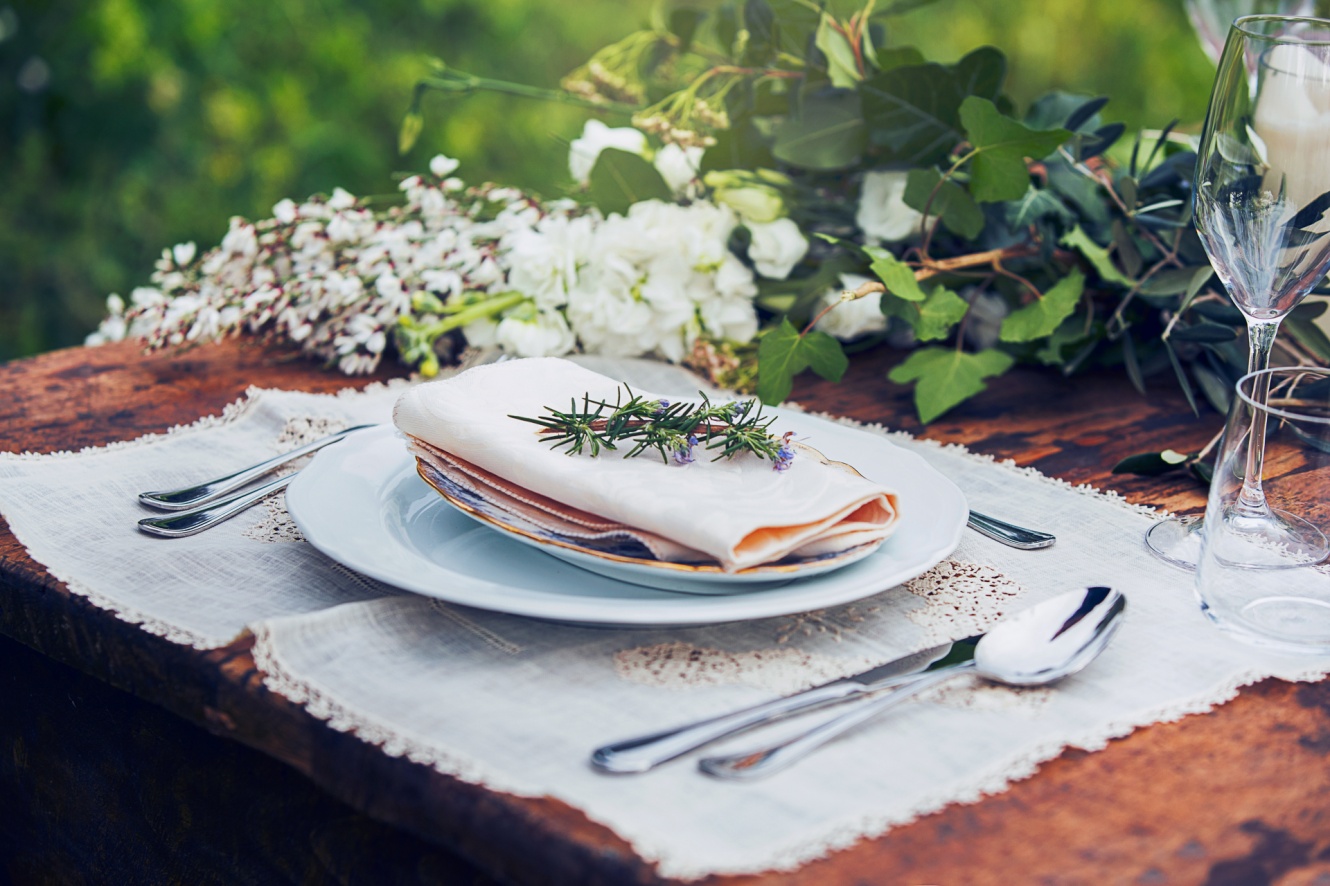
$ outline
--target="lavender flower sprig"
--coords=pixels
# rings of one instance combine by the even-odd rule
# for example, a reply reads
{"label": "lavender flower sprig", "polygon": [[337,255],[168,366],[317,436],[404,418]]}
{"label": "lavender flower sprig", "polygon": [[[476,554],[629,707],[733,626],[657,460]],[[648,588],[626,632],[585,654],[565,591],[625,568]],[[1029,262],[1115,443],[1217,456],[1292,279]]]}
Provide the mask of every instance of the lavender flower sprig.
{"label": "lavender flower sprig", "polygon": [[546,413],[540,417],[509,416],[542,427],[542,439],[569,455],[588,453],[593,457],[605,450],[618,450],[618,444],[632,444],[623,457],[634,457],[650,449],[658,452],[665,463],[688,464],[695,460],[694,449],[700,445],[707,450],[718,450],[713,461],[747,452],[772,462],[774,471],[786,471],[794,457],[789,433],[779,437],[769,431],[775,417],[765,417],[756,398],[715,405],[700,391],[701,404],[642,398],[625,385],[617,393],[613,403],[583,395],[580,404],[574,397],[567,412],[548,407]]}

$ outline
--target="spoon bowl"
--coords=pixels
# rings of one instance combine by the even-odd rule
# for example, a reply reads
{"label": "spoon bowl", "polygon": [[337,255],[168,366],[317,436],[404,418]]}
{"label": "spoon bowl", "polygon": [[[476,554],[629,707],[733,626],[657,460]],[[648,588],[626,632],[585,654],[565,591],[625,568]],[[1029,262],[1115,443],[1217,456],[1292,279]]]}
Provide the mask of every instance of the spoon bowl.
{"label": "spoon bowl", "polygon": [[893,707],[926,688],[968,672],[994,682],[1019,687],[1047,685],[1079,672],[1100,654],[1119,627],[1127,603],[1123,594],[1106,587],[1091,587],[1084,590],[1062,594],[1008,617],[989,630],[976,646],[973,660],[951,669],[925,673],[912,683],[858,705],[855,709],[775,745],[730,755],[709,757],[699,760],[699,768],[705,773],[722,779],[750,779],[781,771],[833,739]]}

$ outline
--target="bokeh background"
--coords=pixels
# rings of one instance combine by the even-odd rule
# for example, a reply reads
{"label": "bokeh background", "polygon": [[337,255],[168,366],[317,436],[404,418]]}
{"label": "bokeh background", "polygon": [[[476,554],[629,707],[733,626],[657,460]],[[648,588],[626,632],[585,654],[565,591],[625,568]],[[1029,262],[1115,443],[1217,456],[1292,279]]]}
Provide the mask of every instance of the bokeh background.
{"label": "bokeh background", "polygon": [[[374,0],[25,0],[10,6],[0,0],[0,361],[79,343],[101,317],[106,296],[147,282],[155,256],[172,243],[194,240],[202,251],[219,241],[231,216],[266,217],[275,201],[344,187],[360,196],[393,192],[396,172],[422,169],[437,151],[459,158],[468,181],[494,180],[555,195],[567,184],[566,145],[580,131],[585,111],[496,95],[426,99],[424,134],[411,154],[398,156],[395,139],[413,87],[434,56],[473,74],[552,87],[597,48],[648,22],[652,0]],[[1200,128],[1213,71],[1186,22],[1181,0],[940,0],[889,25],[888,44],[918,46],[932,59],[949,62],[981,44],[997,45],[1011,57],[1010,94],[1022,105],[1051,87],[1113,97],[1104,115],[1137,128],[1161,128],[1177,117],[1185,128]]]}

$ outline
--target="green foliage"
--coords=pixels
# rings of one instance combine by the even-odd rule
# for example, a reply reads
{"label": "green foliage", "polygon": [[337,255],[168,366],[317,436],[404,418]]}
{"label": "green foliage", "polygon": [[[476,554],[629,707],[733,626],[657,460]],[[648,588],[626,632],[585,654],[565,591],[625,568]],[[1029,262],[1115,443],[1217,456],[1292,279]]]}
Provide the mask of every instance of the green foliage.
{"label": "green foliage", "polygon": [[1074,271],[1029,304],[1014,311],[1002,321],[999,337],[1003,342],[1028,342],[1051,336],[1074,311],[1083,294],[1085,280],[1080,271]]}
{"label": "green foliage", "polygon": [[653,199],[672,200],[672,192],[660,174],[652,164],[638,155],[618,149],[608,148],[602,151],[591,171],[589,180],[591,197],[596,206],[604,212],[625,214],[633,203]]}
{"label": "green foliage", "polygon": [[1029,186],[1029,174],[1025,159],[1041,160],[1070,137],[1071,133],[1061,129],[1042,131],[1033,130],[999,112],[994,103],[978,95],[969,95],[962,103],[959,114],[971,145],[971,192],[975,200],[985,202],[1017,200],[1025,194]]}
{"label": "green foliage", "polygon": [[759,371],[757,392],[763,402],[778,403],[786,399],[792,388],[793,377],[807,368],[812,368],[819,376],[837,382],[848,367],[848,360],[836,340],[824,332],[806,330],[802,333],[784,318],[779,325],[763,335],[758,349]]}
{"label": "green foliage", "polygon": [[1010,355],[993,349],[972,353],[941,347],[929,347],[916,350],[889,373],[889,379],[898,383],[916,382],[914,400],[921,421],[928,423],[963,401],[985,389],[984,379],[1004,374],[1015,362]]}

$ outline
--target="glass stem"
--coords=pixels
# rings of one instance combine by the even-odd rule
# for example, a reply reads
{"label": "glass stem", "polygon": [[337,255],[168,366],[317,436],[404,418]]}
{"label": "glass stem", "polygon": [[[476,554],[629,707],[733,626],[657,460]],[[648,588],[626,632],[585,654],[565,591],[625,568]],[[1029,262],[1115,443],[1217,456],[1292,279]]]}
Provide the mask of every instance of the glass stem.
{"label": "glass stem", "polygon": [[[1267,417],[1265,409],[1253,409],[1242,490],[1237,503],[1240,510],[1252,516],[1263,515],[1267,510],[1262,487],[1262,477]],[[1256,372],[1268,369],[1273,345],[1280,323],[1280,317],[1273,320],[1259,320],[1247,317],[1249,344],[1248,373]],[[1262,376],[1255,382],[1252,392],[1252,399],[1261,406],[1265,406],[1269,397],[1269,376]]]}

